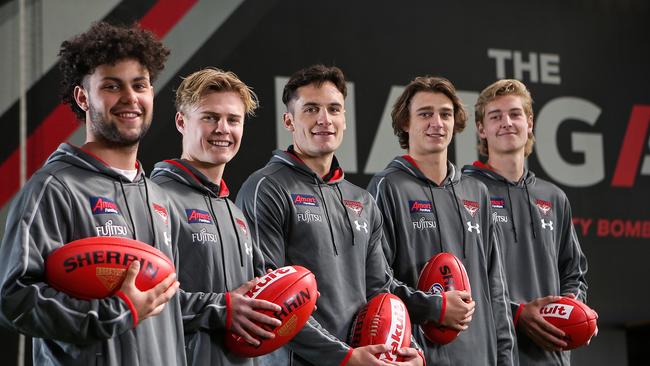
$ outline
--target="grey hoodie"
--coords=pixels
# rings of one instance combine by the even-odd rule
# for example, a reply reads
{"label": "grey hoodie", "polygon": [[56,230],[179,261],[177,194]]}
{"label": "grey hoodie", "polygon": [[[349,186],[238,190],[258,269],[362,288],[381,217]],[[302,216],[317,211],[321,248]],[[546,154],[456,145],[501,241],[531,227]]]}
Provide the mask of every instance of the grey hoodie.
{"label": "grey hoodie", "polygon": [[414,292],[394,282],[382,252],[382,219],[376,204],[368,192],[346,181],[335,157],[329,174],[323,178],[316,174],[291,152],[276,150],[268,164],[250,176],[240,190],[236,201],[246,216],[251,226],[254,240],[258,243],[267,263],[274,268],[292,264],[304,266],[315,274],[320,295],[313,317],[276,360],[272,365],[340,365],[346,363],[352,349],[345,343],[355,314],[366,301],[381,292],[391,291],[404,300],[412,318],[433,318],[440,315],[434,311],[441,308],[442,297],[427,296],[421,291]]}
{"label": "grey hoodie", "polygon": [[254,254],[249,228],[241,211],[227,198],[229,192],[224,180],[219,186],[213,183],[199,171],[187,163],[179,159],[157,162],[150,178],[163,189],[171,199],[173,214],[179,216],[180,227],[174,234],[174,242],[178,243],[179,257],[179,265],[178,276],[182,289],[189,292],[217,292],[216,315],[225,326],[218,329],[208,329],[188,323],[185,328],[186,353],[189,365],[254,365],[253,359],[239,357],[231,353],[225,348],[224,341],[225,329],[229,326],[230,306],[230,292],[254,277],[254,258],[261,260],[261,254],[257,250]]}
{"label": "grey hoodie", "polygon": [[375,175],[369,184],[368,190],[375,198],[384,218],[384,230],[387,237],[384,248],[384,252],[398,279],[412,287],[416,287],[420,271],[431,257],[441,252],[449,252],[458,257],[466,268],[470,281],[472,298],[476,303],[473,319],[466,331],[461,332],[454,341],[446,345],[437,345],[424,340],[419,327],[414,327],[414,332],[423,344],[428,363],[438,365],[511,365],[516,363],[514,327],[510,321],[511,314],[507,299],[508,294],[495,229],[491,222],[489,201],[486,187],[477,180],[462,176],[453,164],[447,163],[448,175],[439,186],[427,178],[407,154],[395,158],[385,170]]}
{"label": "grey hoodie", "polygon": [[52,288],[45,281],[44,262],[49,253],[71,241],[87,237],[104,235],[129,237],[152,245],[173,259],[174,255],[171,239],[171,218],[168,213],[170,203],[159,187],[145,178],[141,168],[134,182],[129,181],[95,157],[69,144],[62,144],[50,157],[43,167],[34,174],[12,203],[0,252],[0,319],[5,326],[33,337],[33,356],[35,365],[131,365],[185,365],[181,312],[178,295],[171,299],[159,315],[145,319],[134,328],[132,313],[126,303],[118,296],[89,301],[76,299]]}
{"label": "grey hoodie", "polygon": [[[502,228],[504,266],[507,274],[512,311],[515,325],[523,305],[537,298],[553,295],[575,294],[578,299],[585,302],[587,293],[587,285],[585,277],[587,270],[587,260],[581,249],[573,224],[570,204],[564,192],[552,183],[535,177],[533,173],[526,169],[521,179],[516,182],[512,182],[491,170],[485,165],[479,162],[463,167],[463,173],[481,180],[489,189],[494,222]],[[540,348],[522,332],[518,332],[519,357],[521,365],[570,365],[570,352],[547,352]]]}

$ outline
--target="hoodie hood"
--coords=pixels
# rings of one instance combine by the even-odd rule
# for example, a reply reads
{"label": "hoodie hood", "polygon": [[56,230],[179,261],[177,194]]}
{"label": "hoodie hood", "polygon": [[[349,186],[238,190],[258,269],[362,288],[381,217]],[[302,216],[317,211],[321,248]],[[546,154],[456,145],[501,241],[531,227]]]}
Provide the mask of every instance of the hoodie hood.
{"label": "hoodie hood", "polygon": [[455,165],[448,161],[447,164],[447,175],[440,185],[437,184],[429,179],[425,175],[420,169],[414,159],[408,155],[402,155],[394,158],[387,167],[387,169],[394,169],[403,171],[421,180],[438,187],[447,187],[453,184],[457,184],[460,180],[461,175]]}
{"label": "hoodie hood", "polygon": [[535,222],[533,218],[533,208],[528,187],[529,185],[533,185],[536,179],[533,172],[524,167],[524,172],[521,178],[516,182],[511,181],[496,172],[489,165],[476,160],[472,165],[467,165],[463,168],[462,172],[469,175],[474,175],[482,177],[502,183],[506,188],[510,218],[514,218],[511,221],[512,229],[515,243],[518,242],[517,227],[515,217],[516,212],[515,211],[511,196],[511,189],[524,189],[527,197],[527,204],[530,223],[530,228],[533,235],[533,239],[537,237]]}
{"label": "hoodie hood", "polygon": [[334,155],[329,172],[325,176],[321,177],[305,164],[298,156],[295,152],[293,145],[290,145],[286,151],[280,150],[275,150],[268,164],[280,164],[288,166],[310,178],[310,179],[322,184],[334,184],[339,183],[344,180],[344,171],[340,166],[336,157]]}
{"label": "hoodie hood", "polygon": [[[62,143],[50,156],[45,163],[45,165],[51,164],[58,161],[61,161],[80,168],[102,174],[124,182],[130,182],[126,177],[111,168],[105,161],[89,152],[79,147],[77,147],[69,143]],[[144,178],[145,174],[139,161],[136,161],[136,168],[138,172],[134,181],[138,181]]]}
{"label": "hoodie hood", "polygon": [[229,190],[223,178],[220,185],[212,182],[203,174],[197,169],[182,159],[171,159],[156,163],[151,175],[152,179],[158,176],[164,176],[182,183],[193,188],[202,193],[213,197],[224,198],[229,197]]}

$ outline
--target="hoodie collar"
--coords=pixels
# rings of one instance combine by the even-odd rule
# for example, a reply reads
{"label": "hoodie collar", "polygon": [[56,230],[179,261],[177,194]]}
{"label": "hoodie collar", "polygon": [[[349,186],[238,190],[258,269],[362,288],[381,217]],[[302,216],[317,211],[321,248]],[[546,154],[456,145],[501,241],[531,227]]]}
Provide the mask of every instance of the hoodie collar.
{"label": "hoodie collar", "polygon": [[481,161],[476,161],[471,165],[467,165],[463,167],[462,172],[470,174],[478,174],[509,185],[510,186],[514,186],[522,188],[533,183],[535,179],[535,174],[526,167],[524,167],[524,172],[521,179],[516,182],[511,181],[494,171],[492,167],[489,164],[480,162]]}
{"label": "hoodie collar", "polygon": [[221,198],[229,197],[229,190],[224,179],[221,180],[221,184],[216,184],[209,180],[204,174],[187,162],[181,159],[171,159],[169,160],[165,160],[156,164],[152,173],[152,178],[159,175],[166,176],[172,179],[179,181],[200,191]]}
{"label": "hoodie collar", "polygon": [[[409,155],[403,155],[394,158],[388,166],[388,167],[400,170],[429,183],[438,186],[435,182],[431,181],[421,170],[413,158]],[[447,161],[447,175],[439,186],[447,186],[453,183],[457,183],[460,179],[457,169],[453,163]]]}
{"label": "hoodie collar", "polygon": [[[130,181],[121,174],[116,171],[103,160],[90,152],[66,142],[59,145],[59,146],[50,156],[46,162],[45,165],[58,161],[62,161],[86,170],[92,171],[106,175],[118,180]],[[138,172],[133,182],[143,179],[145,175],[141,164],[137,160],[135,168],[139,171]]]}
{"label": "hoodie collar", "polygon": [[337,158],[334,155],[329,172],[322,177],[318,176],[314,171],[305,164],[303,160],[299,158],[294,149],[293,145],[290,145],[286,151],[280,150],[275,150],[269,163],[279,163],[290,167],[316,180],[320,183],[333,184],[340,183],[344,178],[344,171],[340,166]]}

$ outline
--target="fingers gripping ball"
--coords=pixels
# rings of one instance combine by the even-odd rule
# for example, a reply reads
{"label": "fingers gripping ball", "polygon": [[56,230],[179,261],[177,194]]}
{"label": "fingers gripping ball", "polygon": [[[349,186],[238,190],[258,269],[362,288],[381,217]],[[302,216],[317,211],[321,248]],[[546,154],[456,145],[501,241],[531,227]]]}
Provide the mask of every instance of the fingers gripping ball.
{"label": "fingers gripping ball", "polygon": [[575,299],[564,297],[557,301],[546,305],[540,309],[540,313],[544,319],[565,332],[565,340],[568,346],[563,349],[570,350],[585,345],[595,333],[597,328],[597,320],[598,316],[596,312],[585,304]]}
{"label": "fingers gripping ball", "polygon": [[50,286],[71,296],[81,299],[100,299],[114,295],[119,290],[126,275],[126,271],[132,261],[141,261],[140,270],[135,282],[137,288],[143,291],[149,290],[163,280],[170,274],[175,272],[174,264],[164,253],[148,244],[132,239],[120,237],[88,237],[68,243],[50,253],[46,258],[45,267],[46,281]]}
{"label": "fingers gripping ball", "polygon": [[376,344],[385,344],[390,346],[390,351],[376,355],[378,359],[389,361],[404,361],[397,353],[398,349],[410,346],[411,326],[409,315],[404,303],[395,295],[387,293],[381,293],[373,298],[365,305],[361,308],[356,317],[352,327],[351,339],[350,343],[353,347],[357,347]]}
{"label": "fingers gripping ball", "polygon": [[259,325],[276,335],[271,339],[260,340],[260,344],[256,347],[246,342],[244,338],[228,331],[226,337],[226,345],[233,353],[246,357],[254,357],[269,353],[281,347],[292,339],[303,327],[313,312],[318,295],[315,277],[310,271],[298,265],[279,268],[260,278],[253,289],[245,294],[249,297],[272,302],[282,307],[281,312],[259,311],[282,321],[280,326],[274,328],[267,325]]}
{"label": "fingers gripping ball", "polygon": [[[432,257],[421,271],[417,286],[419,290],[429,293],[440,293],[455,290],[463,290],[471,293],[471,289],[468,276],[464,266],[457,257],[450,253],[443,252]],[[430,341],[437,344],[447,344],[453,341],[460,332],[431,322],[425,322],[422,327],[426,338]]]}

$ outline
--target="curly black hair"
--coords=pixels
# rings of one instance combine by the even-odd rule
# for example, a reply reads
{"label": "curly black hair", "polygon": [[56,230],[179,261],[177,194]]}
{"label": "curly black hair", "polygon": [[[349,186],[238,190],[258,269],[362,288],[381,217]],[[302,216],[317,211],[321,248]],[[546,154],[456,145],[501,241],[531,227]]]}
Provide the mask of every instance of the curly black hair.
{"label": "curly black hair", "polygon": [[151,82],[155,79],[163,68],[170,51],[158,40],[154,34],[136,24],[128,27],[112,25],[105,22],[96,22],[85,32],[63,42],[59,54],[60,58],[59,67],[62,74],[61,89],[61,99],[63,103],[69,104],[72,110],[80,121],[85,120],[85,112],[75,102],[73,94],[75,87],[81,85],[84,77],[93,73],[96,67],[106,64],[113,65],[124,59],[136,59],[149,71]]}

